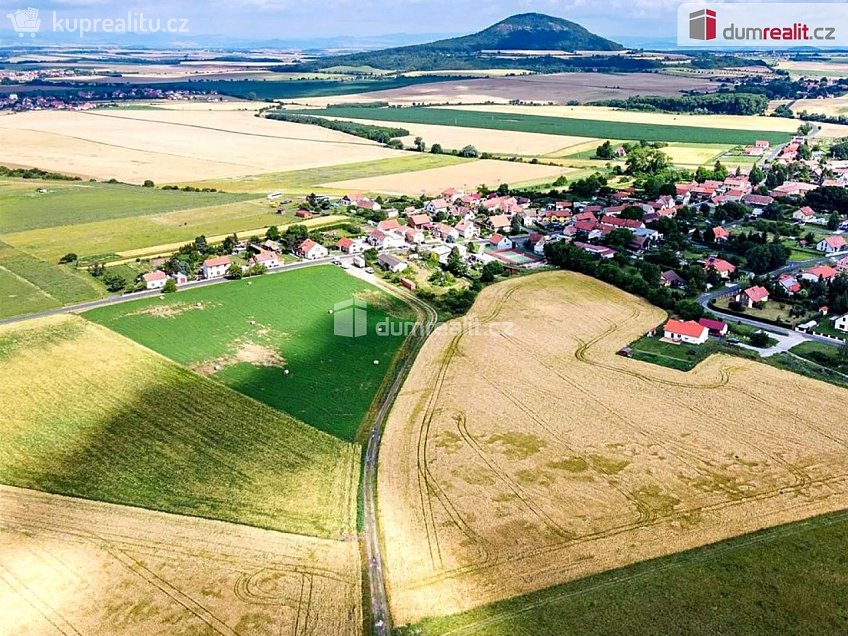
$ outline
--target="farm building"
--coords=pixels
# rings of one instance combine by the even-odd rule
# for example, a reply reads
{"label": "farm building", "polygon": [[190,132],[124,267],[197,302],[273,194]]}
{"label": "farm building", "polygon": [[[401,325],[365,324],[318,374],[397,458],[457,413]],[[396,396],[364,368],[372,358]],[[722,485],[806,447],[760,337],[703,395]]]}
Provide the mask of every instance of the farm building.
{"label": "farm building", "polygon": [[684,343],[700,345],[707,341],[709,334],[708,328],[694,321],[678,321],[673,319],[668,321],[664,327],[664,338],[675,343]]}
{"label": "farm building", "polygon": [[219,257],[211,258],[204,261],[201,267],[202,276],[206,279],[219,278],[223,277],[232,262],[230,258],[226,256],[221,256]]}
{"label": "farm building", "polygon": [[164,287],[168,278],[167,274],[166,274],[160,270],[156,270],[145,274],[142,277],[148,290],[159,289]]}
{"label": "farm building", "polygon": [[321,245],[310,239],[307,239],[295,248],[295,254],[300,257],[307,260],[315,260],[327,257],[329,253],[327,249]]}

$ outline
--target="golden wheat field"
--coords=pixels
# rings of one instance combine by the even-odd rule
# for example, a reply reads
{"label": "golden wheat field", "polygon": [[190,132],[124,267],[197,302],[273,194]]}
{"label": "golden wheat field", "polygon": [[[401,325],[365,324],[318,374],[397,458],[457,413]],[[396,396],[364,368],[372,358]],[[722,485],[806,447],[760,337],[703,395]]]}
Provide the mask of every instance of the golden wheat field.
{"label": "golden wheat field", "polygon": [[104,179],[114,178],[128,183],[140,183],[147,179],[167,183],[250,175],[366,161],[401,156],[400,151],[392,151],[372,142],[323,128],[256,118],[252,112],[216,110],[206,111],[176,110],[113,111],[90,112],[36,111],[0,117],[0,164],[37,167],[67,174]]}
{"label": "golden wheat field", "polygon": [[607,285],[574,273],[550,272],[511,280],[485,289],[464,321],[464,331],[454,322],[428,339],[390,414],[380,457],[378,495],[392,610],[396,624],[460,611],[615,567],[683,550],[764,527],[848,507],[848,420],[836,405],[846,403],[844,390],[751,361],[715,355],[688,374],[616,356],[616,351],[665,319],[662,311]]}
{"label": "golden wheat field", "polygon": [[267,531],[243,526],[52,495],[0,485],[0,607],[4,607],[0,632],[21,635],[120,633],[125,635],[170,634],[258,634],[332,634],[351,635],[360,633],[362,621],[357,542],[326,540]]}

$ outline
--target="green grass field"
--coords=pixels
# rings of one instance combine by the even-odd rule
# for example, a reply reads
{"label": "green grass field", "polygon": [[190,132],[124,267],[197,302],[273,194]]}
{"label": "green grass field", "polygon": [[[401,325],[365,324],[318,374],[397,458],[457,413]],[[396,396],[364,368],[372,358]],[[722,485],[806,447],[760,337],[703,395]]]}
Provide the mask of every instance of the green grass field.
{"label": "green grass field", "polygon": [[[164,297],[100,308],[84,315],[184,365],[201,370],[234,389],[345,440],[353,440],[387,372],[403,338],[376,336],[375,325],[390,316],[410,318],[410,307],[333,266],[320,266],[186,291]],[[358,296],[368,303],[368,336],[356,338],[334,336],[332,305]],[[247,349],[260,346],[273,364],[263,365],[243,361]],[[282,368],[291,371],[285,376]]]}
{"label": "green grass field", "polygon": [[[0,182],[0,235],[27,230],[71,225],[81,223],[120,219],[235,202],[247,198],[242,194],[204,193],[173,191],[118,184],[65,181],[45,181],[10,179]],[[40,188],[47,189],[46,193],[37,193]]]}
{"label": "green grass field", "polygon": [[412,628],[396,630],[398,635],[506,636],[565,635],[628,635],[685,634],[689,635],[742,634],[753,636],[777,634],[842,634],[848,629],[848,513],[842,512],[770,529],[698,549],[612,571],[450,617],[426,620]]}
{"label": "green grass field", "polygon": [[280,190],[288,194],[307,194],[311,192],[335,192],[335,190],[319,187],[323,183],[418,171],[448,166],[468,161],[451,155],[415,154],[410,153],[400,157],[283,172],[243,177],[197,181],[190,184],[199,187],[211,187],[233,192],[267,193],[276,190]]}
{"label": "green grass field", "polygon": [[359,457],[358,448],[329,436],[213,381],[205,379],[107,329],[78,317],[62,316],[0,327],[0,404],[4,405],[0,426],[0,482],[44,491],[253,525],[283,531],[338,538],[355,531],[355,494]]}
{"label": "green grass field", "polygon": [[644,124],[510,113],[497,113],[477,111],[420,107],[402,108],[352,108],[340,106],[321,109],[295,111],[309,114],[387,121],[541,133],[596,138],[680,142],[689,142],[737,145],[753,143],[754,139],[767,139],[773,144],[783,143],[791,137],[789,133],[773,131],[755,131],[685,126]]}
{"label": "green grass field", "polygon": [[0,265],[0,319],[52,309],[59,306],[58,302],[34,285],[23,279]]}

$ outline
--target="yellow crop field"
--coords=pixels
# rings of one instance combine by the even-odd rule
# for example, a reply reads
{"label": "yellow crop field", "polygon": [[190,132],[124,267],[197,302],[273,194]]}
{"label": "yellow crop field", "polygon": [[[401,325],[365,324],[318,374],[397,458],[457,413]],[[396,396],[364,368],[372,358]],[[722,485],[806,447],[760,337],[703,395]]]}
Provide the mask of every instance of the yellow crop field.
{"label": "yellow crop field", "polygon": [[0,485],[0,604],[4,609],[2,622],[4,634],[74,634],[117,633],[129,635],[169,634],[336,634],[350,636],[361,632],[361,603],[357,543],[353,541],[332,541],[47,494]]}
{"label": "yellow crop field", "polygon": [[420,171],[362,178],[321,184],[325,187],[348,191],[367,192],[379,192],[389,194],[405,195],[437,194],[450,187],[460,187],[471,191],[482,183],[494,188],[503,183],[514,185],[552,181],[562,174],[566,174],[567,170],[557,166],[550,166],[494,160],[487,159]]}
{"label": "yellow crop field", "polygon": [[380,455],[378,493],[391,605],[396,624],[461,611],[577,578],[782,523],[848,507],[848,421],[833,406],[845,403],[845,390],[754,362],[727,356],[713,356],[687,374],[614,355],[616,351],[662,321],[665,313],[645,302],[595,280],[574,273],[552,272],[514,279],[485,289],[462,323],[450,323],[427,340],[391,412]]}
{"label": "yellow crop field", "polygon": [[0,164],[35,167],[79,176],[139,183],[147,179],[167,183],[250,175],[366,161],[400,156],[401,152],[389,150],[373,142],[317,127],[261,119],[246,111],[210,111],[110,110],[93,112],[39,111],[0,117]]}

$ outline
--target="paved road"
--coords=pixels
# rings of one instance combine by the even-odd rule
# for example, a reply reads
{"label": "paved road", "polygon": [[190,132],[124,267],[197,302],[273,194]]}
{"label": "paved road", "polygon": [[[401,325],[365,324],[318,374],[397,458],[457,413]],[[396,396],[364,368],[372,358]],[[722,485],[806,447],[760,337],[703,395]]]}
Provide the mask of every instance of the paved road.
{"label": "paved road", "polygon": [[391,633],[391,619],[388,606],[378,524],[376,510],[377,484],[377,464],[380,444],[384,425],[390,409],[415,358],[418,350],[439,319],[434,309],[410,293],[386,285],[377,279],[369,281],[406,300],[419,309],[424,319],[422,332],[413,336],[412,350],[407,353],[378,411],[371,429],[366,450],[362,486],[364,535],[371,603],[371,612],[373,632],[376,636],[384,636]]}

